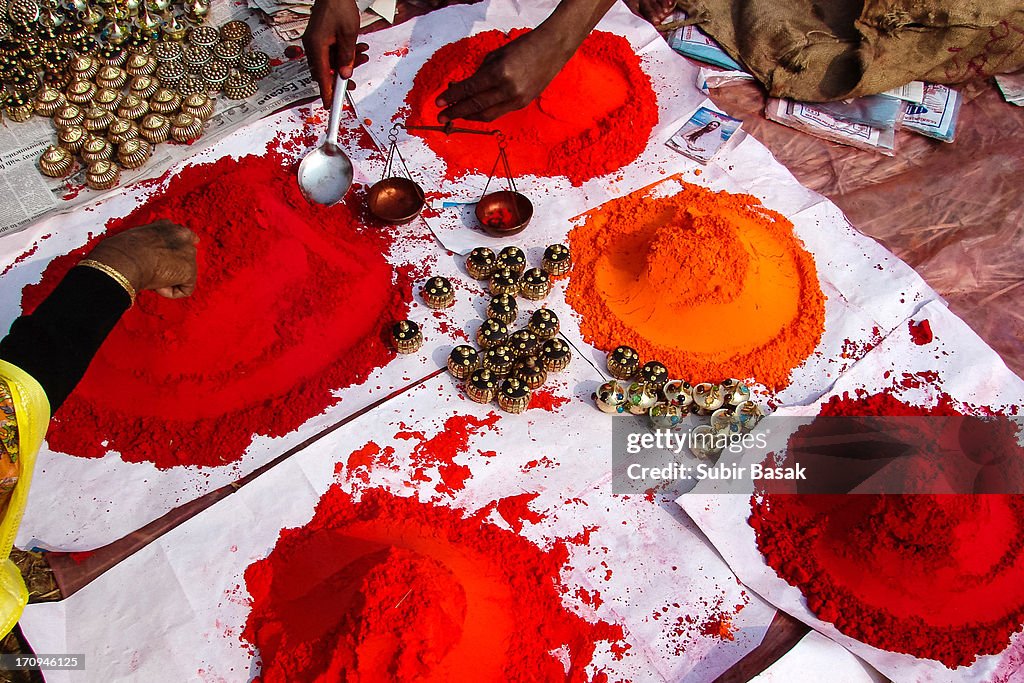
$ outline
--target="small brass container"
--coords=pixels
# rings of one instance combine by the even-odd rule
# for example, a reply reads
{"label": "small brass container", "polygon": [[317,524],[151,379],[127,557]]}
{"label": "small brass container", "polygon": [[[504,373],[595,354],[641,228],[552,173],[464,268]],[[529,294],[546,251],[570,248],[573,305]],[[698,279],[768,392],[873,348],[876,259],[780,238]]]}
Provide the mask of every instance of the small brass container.
{"label": "small brass container", "polygon": [[669,380],[663,385],[662,394],[666,401],[683,409],[689,410],[689,408],[693,402],[692,387],[689,382],[681,380]]}
{"label": "small brass container", "polygon": [[38,116],[51,117],[61,108],[67,104],[66,98],[62,92],[55,88],[45,86],[37,92],[33,105],[34,111]]}
{"label": "small brass container", "polygon": [[253,38],[251,29],[247,23],[243,21],[236,20],[225,23],[220,29],[220,39],[223,41],[229,41],[236,42],[243,47],[252,42]]}
{"label": "small brass container", "polygon": [[157,64],[155,58],[147,54],[131,54],[125,64],[125,69],[130,76],[151,75],[156,70]]}
{"label": "small brass container", "polygon": [[526,268],[526,256],[522,249],[514,246],[510,246],[502,249],[497,256],[497,268],[506,268],[521,276]]}
{"label": "small brass container", "polygon": [[189,73],[196,74],[200,74],[205,66],[213,60],[213,54],[211,48],[200,45],[189,45],[183,48],[182,62]]}
{"label": "small brass container", "polygon": [[473,347],[466,345],[459,345],[454,348],[450,354],[447,363],[447,368],[452,375],[458,379],[465,379],[475,370],[480,367],[481,359],[479,354]]}
{"label": "small brass container", "polygon": [[122,98],[121,91],[110,88],[100,88],[94,97],[92,102],[93,106],[99,107],[111,112],[115,112],[120,105]]}
{"label": "small brass container", "polygon": [[173,118],[171,125],[171,136],[174,141],[181,143],[188,143],[197,139],[201,136],[203,129],[203,122],[190,114],[180,113]]}
{"label": "small brass container", "polygon": [[58,110],[53,119],[54,126],[59,130],[71,126],[81,125],[84,121],[85,116],[82,108],[75,104],[68,104]]}
{"label": "small brass container", "polygon": [[626,392],[627,402],[627,408],[630,413],[637,415],[645,415],[651,407],[657,403],[658,399],[658,394],[657,387],[644,382],[633,382],[629,386]]}
{"label": "small brass container", "polygon": [[484,349],[486,349],[503,344],[509,337],[509,333],[506,325],[499,320],[491,319],[486,319],[481,325],[477,332],[476,337],[477,343]]}
{"label": "small brass container", "polygon": [[399,176],[379,180],[371,186],[367,194],[367,202],[370,213],[375,217],[387,223],[397,225],[408,223],[418,216],[425,203],[425,198],[422,188],[411,179]]}
{"label": "small brass container", "polygon": [[123,88],[128,79],[128,74],[124,69],[117,66],[107,65],[100,69],[95,78],[96,84],[101,88],[116,90]]}
{"label": "small brass container", "polygon": [[545,341],[556,336],[560,328],[560,323],[556,314],[550,309],[542,308],[534,312],[531,316],[528,324],[528,328],[540,341]]}
{"label": "small brass container", "polygon": [[141,99],[148,101],[160,87],[160,81],[156,78],[152,76],[136,76],[131,81],[129,85],[129,93]]}
{"label": "small brass container", "polygon": [[242,54],[239,64],[241,69],[255,80],[263,79],[270,74],[272,67],[269,56],[264,52],[257,50],[248,50]]}
{"label": "small brass container", "polygon": [[138,168],[144,165],[152,154],[152,145],[147,141],[140,137],[128,140],[118,146],[118,161],[123,167],[131,169]]}
{"label": "small brass container", "polygon": [[102,134],[107,129],[114,118],[114,114],[102,107],[94,106],[85,111],[85,118],[83,124],[88,132]]}
{"label": "small brass container", "polygon": [[652,426],[658,429],[671,429],[680,424],[687,414],[677,405],[662,401],[660,401],[651,406],[648,411],[648,415]]}
{"label": "small brass container", "polygon": [[57,178],[64,177],[70,173],[74,162],[74,157],[72,153],[65,148],[51,145],[42,154],[39,161],[39,167],[41,172],[48,177]]}
{"label": "small brass container", "polygon": [[220,60],[230,67],[238,67],[243,47],[239,42],[228,40],[224,40],[213,47],[211,50],[214,59]]}
{"label": "small brass container", "polygon": [[202,79],[205,84],[207,91],[218,92],[224,88],[229,78],[231,71],[230,66],[219,60],[214,59],[204,65],[200,73]]}
{"label": "small brass container", "polygon": [[518,359],[536,353],[541,342],[529,329],[525,328],[513,332],[509,337],[506,343],[512,351],[514,357]]}
{"label": "small brass container", "polygon": [[601,384],[592,396],[598,409],[605,413],[613,415],[621,415],[626,413],[628,405],[626,395],[626,390],[618,381],[612,381]]}
{"label": "small brass container", "polygon": [[8,95],[4,101],[4,114],[13,121],[18,122],[22,122],[26,121],[32,117],[34,109],[34,101],[25,93],[21,93],[15,92]]}
{"label": "small brass container", "polygon": [[258,87],[253,77],[243,71],[234,71],[228,78],[223,89],[228,98],[234,100],[242,100],[252,96],[257,92]]}
{"label": "small brass container", "polygon": [[518,309],[515,297],[509,294],[499,294],[492,298],[487,309],[487,317],[498,320],[508,326],[514,323],[518,313]]}
{"label": "small brass container", "polygon": [[470,276],[478,280],[489,279],[497,268],[497,258],[493,251],[486,247],[477,247],[472,250],[468,256],[466,262],[467,271]]}
{"label": "small brass container", "polygon": [[751,393],[749,387],[743,382],[737,379],[732,378],[721,381],[721,385],[726,393],[725,399],[727,405],[735,407],[750,401],[751,397]]}
{"label": "small brass container", "polygon": [[454,290],[452,284],[447,278],[441,277],[431,277],[424,283],[421,294],[426,305],[432,309],[445,309],[450,307],[454,304],[455,298]]}
{"label": "small brass container", "polygon": [[85,141],[80,153],[83,162],[89,165],[99,161],[108,161],[112,159],[113,155],[113,147],[105,137],[91,136]]}
{"label": "small brass container", "polygon": [[725,402],[725,392],[720,384],[704,383],[694,385],[692,393],[694,403],[700,415],[709,415],[716,410],[722,407]]}
{"label": "small brass container", "polygon": [[142,119],[139,128],[139,135],[148,142],[155,145],[166,141],[170,136],[170,131],[171,125],[170,120],[165,115],[156,113],[150,113]]}
{"label": "small brass container", "polygon": [[108,127],[107,132],[107,139],[113,144],[118,146],[130,139],[138,137],[138,128],[136,123],[132,120],[120,118],[115,118]]}
{"label": "small brass container", "polygon": [[96,85],[89,81],[78,79],[71,82],[66,90],[65,95],[68,102],[81,106],[88,105],[91,101],[97,90]]}
{"label": "small brass container", "polygon": [[764,413],[760,406],[753,401],[747,401],[735,407],[735,416],[740,426],[741,430],[748,431],[752,430],[760,421],[764,417]]}
{"label": "small brass container", "polygon": [[493,295],[504,294],[515,296],[519,294],[520,287],[519,276],[514,272],[507,268],[500,268],[491,275],[489,283],[489,290]]}
{"label": "small brass container", "polygon": [[164,63],[180,61],[183,55],[183,52],[181,43],[170,41],[159,41],[154,48],[154,55],[158,63]]}
{"label": "small brass container", "polygon": [[173,115],[179,111],[182,103],[182,97],[175,90],[168,88],[159,88],[150,100],[150,106],[152,112],[165,115]]}
{"label": "small brass container", "polygon": [[740,423],[735,417],[730,408],[721,408],[712,412],[710,419],[710,425],[715,432],[725,432],[736,433],[740,432]]}
{"label": "small brass container", "polygon": [[221,40],[217,30],[210,26],[197,26],[190,29],[188,33],[187,38],[189,44],[204,47],[210,50]]}
{"label": "small brass container", "polygon": [[80,125],[70,125],[59,130],[57,135],[59,146],[67,150],[72,153],[78,153],[83,146],[88,134],[85,128]]}
{"label": "small brass container", "polygon": [[214,109],[213,100],[205,93],[194,93],[183,98],[181,105],[181,111],[191,115],[203,121],[207,120],[212,116]]}
{"label": "small brass container", "polygon": [[526,384],[529,389],[533,390],[539,388],[546,382],[547,376],[547,372],[542,363],[538,358],[531,356],[525,356],[516,360],[513,366],[512,372],[512,376]]}
{"label": "small brass container", "polygon": [[649,384],[654,384],[660,386],[664,385],[668,380],[668,372],[666,367],[661,363],[657,361],[649,361],[639,368],[639,376],[640,380]]}
{"label": "small brass container", "polygon": [[120,172],[116,164],[110,161],[98,161],[89,165],[86,175],[86,183],[88,187],[98,190],[104,190],[112,188],[118,184],[120,177]]}
{"label": "small brass container", "polygon": [[179,61],[161,63],[155,71],[155,75],[158,80],[161,87],[168,88],[172,88],[182,80],[186,76],[187,72],[185,66]]}
{"label": "small brass container", "polygon": [[567,343],[562,340],[557,338],[546,340],[542,345],[540,351],[540,358],[548,372],[558,372],[567,367],[571,360],[572,356],[571,349]]}
{"label": "small brass container", "polygon": [[116,67],[121,67],[126,63],[128,56],[128,52],[120,47],[109,45],[99,50],[97,57],[104,65]]}
{"label": "small brass container", "polygon": [[94,77],[100,69],[100,61],[89,55],[81,55],[72,59],[68,69],[73,79],[77,79],[88,80]]}
{"label": "small brass container", "polygon": [[571,254],[568,246],[560,244],[547,246],[543,255],[541,267],[552,277],[559,277],[568,273],[572,266]]}
{"label": "small brass container", "polygon": [[483,230],[489,235],[499,238],[506,238],[520,233],[527,227],[533,215],[534,209],[532,202],[524,195],[518,192],[510,190],[503,190],[490,193],[480,198],[475,207],[475,215]]}
{"label": "small brass container", "polygon": [[176,89],[180,95],[185,96],[191,94],[208,92],[208,85],[199,75],[190,73],[180,80],[176,85]]}
{"label": "small brass container", "polygon": [[490,371],[484,368],[479,368],[472,371],[465,382],[464,389],[467,397],[474,402],[485,404],[493,400],[497,391],[500,379]]}
{"label": "small brass container", "polygon": [[526,383],[516,378],[508,378],[502,382],[499,388],[497,396],[499,407],[503,410],[510,413],[517,414],[524,412],[528,407],[532,396],[532,392]]}
{"label": "small brass container", "polygon": [[[129,54],[134,54],[153,55],[154,51],[154,42],[151,37],[139,31],[135,31],[123,44]],[[128,0],[129,3],[135,0]],[[136,12],[139,10],[136,7]]]}
{"label": "small brass container", "polygon": [[482,361],[482,367],[501,377],[507,376],[511,371],[514,360],[515,360],[511,351],[508,346],[501,344],[489,348],[484,351]]}
{"label": "small brass container", "polygon": [[147,100],[132,94],[129,94],[124,97],[116,113],[119,118],[135,121],[139,120],[149,112],[149,104]]}
{"label": "small brass container", "polygon": [[393,346],[399,353],[406,354],[414,353],[420,349],[424,342],[423,336],[419,327],[415,322],[408,320],[404,320],[396,323],[392,326],[391,334]]}
{"label": "small brass container", "polygon": [[520,293],[523,297],[533,301],[538,301],[544,299],[550,291],[551,285],[549,278],[546,272],[537,268],[531,268],[523,273],[520,282]]}
{"label": "small brass container", "polygon": [[628,346],[622,345],[613,350],[608,356],[607,361],[607,367],[611,375],[617,379],[624,380],[631,378],[638,371],[640,364],[640,358],[637,352],[632,348]]}

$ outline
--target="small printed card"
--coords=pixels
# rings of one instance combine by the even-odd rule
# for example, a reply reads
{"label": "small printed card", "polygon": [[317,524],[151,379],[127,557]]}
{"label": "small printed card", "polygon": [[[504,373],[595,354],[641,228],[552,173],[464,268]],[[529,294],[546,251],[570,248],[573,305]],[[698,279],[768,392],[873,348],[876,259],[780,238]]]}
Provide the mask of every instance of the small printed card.
{"label": "small printed card", "polygon": [[741,126],[740,121],[702,106],[690,118],[666,143],[671,148],[702,163],[707,163],[725,144]]}

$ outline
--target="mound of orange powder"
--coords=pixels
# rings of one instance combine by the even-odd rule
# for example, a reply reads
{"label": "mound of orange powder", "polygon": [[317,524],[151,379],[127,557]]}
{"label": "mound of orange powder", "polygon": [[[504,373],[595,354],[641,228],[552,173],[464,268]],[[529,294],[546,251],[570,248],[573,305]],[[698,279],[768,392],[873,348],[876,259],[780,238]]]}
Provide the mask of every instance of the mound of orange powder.
{"label": "mound of orange powder", "polygon": [[569,234],[575,261],[566,300],[581,316],[581,330],[586,340],[604,351],[623,343],[635,348],[645,360],[661,360],[674,377],[701,381],[731,377],[751,379],[777,390],[787,385],[791,371],[812,353],[824,332],[824,301],[813,260],[784,216],[765,208],[753,196],[714,192],[684,182],[678,194],[658,198],[645,189],[610,202],[593,211]]}

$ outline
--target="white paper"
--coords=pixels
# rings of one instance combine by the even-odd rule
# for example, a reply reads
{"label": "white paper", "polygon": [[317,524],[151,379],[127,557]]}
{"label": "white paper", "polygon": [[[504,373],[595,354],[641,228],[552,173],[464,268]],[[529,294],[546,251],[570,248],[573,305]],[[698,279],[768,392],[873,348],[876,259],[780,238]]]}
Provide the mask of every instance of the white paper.
{"label": "white paper", "polygon": [[[819,405],[832,396],[863,389],[871,393],[888,390],[906,374],[936,371],[940,379],[936,384],[903,390],[897,397],[912,405],[929,405],[940,391],[958,401],[984,405],[1020,406],[1024,400],[1024,381],[1009,370],[995,352],[940,302],[934,300],[924,305],[865,356],[837,382],[830,392],[814,405],[780,409],[775,415],[816,415]],[[753,529],[745,522],[750,514],[749,494],[711,494],[716,485],[706,480],[677,501],[721,553],[743,583],[773,604],[845,647],[894,681],[989,681],[994,673],[1016,663],[1015,647],[1001,654],[981,657],[971,666],[951,670],[938,662],[885,651],[857,641],[841,633],[831,624],[817,619],[807,606],[801,591],[785,582],[766,564],[757,548]],[[928,319],[934,335],[932,343],[918,346],[910,337],[909,320]],[[774,416],[769,416],[761,425],[770,427]]]}
{"label": "white paper", "polygon": [[839,645],[813,630],[788,652],[765,671],[751,679],[749,683],[817,683],[828,680],[846,683],[881,683],[888,680],[861,660]]}
{"label": "white paper", "polygon": [[[364,384],[340,391],[341,401],[281,438],[256,437],[238,462],[215,468],[179,467],[161,471],[149,463],[126,463],[113,452],[98,460],[51,452],[45,444],[39,455],[26,514],[19,531],[18,546],[66,550],[88,550],[117,540],[178,506],[240,478],[331,425],[442,367],[448,350],[457,340],[441,331],[444,325],[468,333],[479,315],[468,292],[479,292],[479,285],[459,270],[455,260],[436,247],[423,223],[417,220],[405,226],[390,229],[397,235],[390,259],[396,265],[410,263],[451,279],[457,288],[456,306],[436,314],[423,306],[416,291],[410,317],[422,325],[426,343],[421,353],[400,357],[373,372]],[[20,313],[21,288],[37,281],[50,259],[84,243],[88,235],[101,229],[110,217],[127,215],[153,190],[134,187],[125,189],[86,210],[46,219],[26,231],[0,239],[0,271],[36,243],[39,250],[4,275],[4,288],[0,294],[0,324],[5,330]],[[227,155],[260,153],[274,137],[308,129],[310,116],[321,118],[315,130],[324,130],[326,117],[317,105],[316,110],[289,110],[246,127],[194,157],[194,163],[208,162]],[[348,147],[356,166],[356,182],[372,183],[380,173],[381,160],[375,152]],[[349,127],[358,125],[350,112],[342,125]]]}
{"label": "white paper", "polygon": [[[540,178],[516,175],[517,189],[532,200],[535,215],[526,231],[510,239],[496,240],[477,230],[472,205],[482,194],[487,181],[486,175],[470,175],[455,183],[444,181],[444,163],[421,139],[400,131],[399,147],[410,169],[428,194],[434,193],[463,204],[442,210],[442,216],[426,220],[447,249],[464,254],[482,242],[498,247],[510,244],[540,246],[564,241],[570,218],[609,199],[646,185],[658,176],[695,169],[700,165],[676,154],[662,144],[692,115],[703,96],[690,85],[697,67],[672,51],[649,24],[640,20],[621,4],[614,5],[596,28],[626,37],[641,56],[641,66],[652,80],[659,104],[659,121],[652,132],[646,148],[636,161],[617,171],[585,182],[581,188],[573,188],[566,178]],[[386,140],[393,118],[401,108],[418,70],[440,46],[481,31],[537,26],[555,6],[551,1],[524,5],[520,14],[509,11],[510,4],[490,3],[445,8],[402,24],[389,31],[366,35],[371,61],[356,72],[358,86],[353,95],[361,116],[372,121],[370,127],[378,140]],[[498,154],[495,144],[481,144],[481,154]],[[397,55],[398,48],[407,48],[408,54]]]}
{"label": "white paper", "polygon": [[[129,558],[62,603],[30,605],[20,623],[35,651],[85,652],[87,663],[85,676],[53,672],[48,681],[193,680],[244,680],[252,673],[253,661],[238,638],[248,614],[243,574],[247,566],[273,549],[279,529],[306,524],[320,495],[334,482],[352,475],[344,486],[383,488],[473,512],[494,500],[528,491],[540,494],[529,506],[546,517],[536,524],[526,523],[521,534],[538,545],[579,533],[584,526],[597,525],[587,546],[571,546],[568,571],[563,572],[567,605],[591,620],[599,618],[625,626],[632,655],[618,662],[599,644],[594,665],[606,668],[611,679],[638,681],[711,681],[761,642],[775,611],[738,585],[733,574],[672,503],[611,495],[608,465],[611,421],[586,398],[600,380],[586,364],[578,360],[548,381],[554,394],[573,398],[554,412],[532,409],[521,415],[503,414],[493,429],[470,436],[468,450],[454,459],[473,471],[464,488],[453,496],[434,490],[439,477],[436,467],[425,470],[429,480],[410,490],[411,452],[417,442],[395,436],[406,424],[430,437],[438,433],[451,414],[485,416],[497,407],[479,405],[459,397],[455,383],[447,374],[427,382],[333,432]],[[720,598],[726,610],[747,603],[732,617],[735,641],[699,634],[699,626],[681,637],[673,633],[678,618],[705,616],[716,611],[706,606]],[[381,468],[335,473],[351,452],[370,442],[395,448],[396,470]],[[599,591],[604,603],[594,612],[574,595],[577,587]],[[146,600],[124,589],[125,585],[146,585]],[[494,513],[487,519],[507,529],[507,523]],[[358,484],[364,471],[369,482]]]}

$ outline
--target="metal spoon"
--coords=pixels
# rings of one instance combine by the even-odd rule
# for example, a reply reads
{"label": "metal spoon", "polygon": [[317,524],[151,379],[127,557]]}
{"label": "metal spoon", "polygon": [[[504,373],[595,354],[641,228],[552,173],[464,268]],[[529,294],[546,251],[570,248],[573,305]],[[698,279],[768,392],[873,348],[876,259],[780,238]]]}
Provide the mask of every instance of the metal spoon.
{"label": "metal spoon", "polygon": [[298,171],[298,184],[303,194],[309,201],[324,205],[332,205],[338,203],[345,195],[351,186],[353,178],[353,167],[349,158],[337,143],[338,133],[345,94],[347,90],[347,80],[338,75],[336,80],[331,109],[327,136],[321,147],[308,153],[301,162]]}

